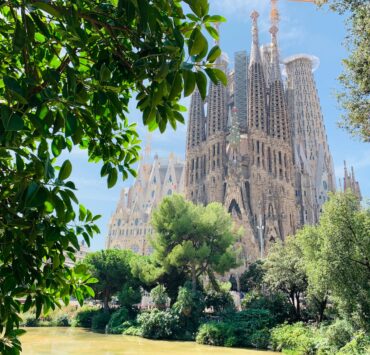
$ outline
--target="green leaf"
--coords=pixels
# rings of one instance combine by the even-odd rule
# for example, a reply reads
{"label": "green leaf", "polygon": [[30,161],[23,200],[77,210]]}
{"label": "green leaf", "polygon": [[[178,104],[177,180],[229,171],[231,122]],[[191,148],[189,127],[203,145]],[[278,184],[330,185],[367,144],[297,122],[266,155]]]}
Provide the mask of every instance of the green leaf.
{"label": "green leaf", "polygon": [[190,95],[194,90],[196,81],[194,72],[188,70],[184,70],[183,72],[184,84],[184,96],[186,97]]}
{"label": "green leaf", "polygon": [[214,72],[214,69],[208,68],[205,69],[205,70],[208,76],[211,80],[213,83],[217,85],[219,83],[219,79],[217,77]]}
{"label": "green leaf", "polygon": [[83,221],[85,219],[87,212],[86,208],[81,204],[79,206],[79,221]]}
{"label": "green leaf", "polygon": [[68,137],[73,135],[76,131],[78,126],[78,122],[76,118],[72,113],[68,112],[66,121],[65,122],[65,136]]}
{"label": "green leaf", "polygon": [[211,36],[213,39],[218,40],[219,40],[219,34],[217,30],[211,25],[207,25],[205,26],[208,32]]}
{"label": "green leaf", "polygon": [[112,168],[109,172],[107,182],[108,188],[112,188],[116,183],[117,182],[118,174],[116,168]]}
{"label": "green leaf", "polygon": [[111,77],[111,73],[107,66],[103,63],[100,69],[100,81],[105,82],[109,81]]}
{"label": "green leaf", "polygon": [[64,180],[68,178],[71,174],[72,170],[72,165],[70,161],[69,160],[65,160],[67,161],[64,161],[59,172],[58,179],[60,180]]}
{"label": "green leaf", "polygon": [[222,53],[220,47],[217,45],[215,45],[209,52],[207,57],[207,61],[211,63],[213,63],[221,54]]}
{"label": "green leaf", "polygon": [[195,28],[192,33],[189,39],[189,43],[188,46],[189,50],[189,54],[192,56],[201,53],[208,44],[207,40],[198,28]]}
{"label": "green leaf", "polygon": [[198,71],[195,73],[196,77],[196,83],[199,91],[203,101],[204,100],[205,100],[207,93],[207,79],[205,75],[202,71]]}
{"label": "green leaf", "polygon": [[214,68],[213,71],[216,76],[221,83],[225,86],[227,85],[227,77],[224,71],[221,70],[217,68]]}
{"label": "green leaf", "polygon": [[171,86],[171,90],[168,98],[170,99],[168,100],[174,100],[177,98],[181,97],[181,95],[183,83],[182,77],[178,71],[175,76]]}
{"label": "green leaf", "polygon": [[16,21],[16,27],[14,32],[13,43],[14,51],[18,52],[21,51],[24,47],[26,43],[26,33],[22,24],[18,21]]}
{"label": "green leaf", "polygon": [[214,15],[207,18],[208,23],[209,22],[218,22],[216,23],[226,22],[226,18],[222,16],[218,15]]}
{"label": "green leaf", "polygon": [[61,17],[61,14],[58,9],[47,3],[43,2],[32,2],[32,6],[42,10],[46,12],[55,17]]}

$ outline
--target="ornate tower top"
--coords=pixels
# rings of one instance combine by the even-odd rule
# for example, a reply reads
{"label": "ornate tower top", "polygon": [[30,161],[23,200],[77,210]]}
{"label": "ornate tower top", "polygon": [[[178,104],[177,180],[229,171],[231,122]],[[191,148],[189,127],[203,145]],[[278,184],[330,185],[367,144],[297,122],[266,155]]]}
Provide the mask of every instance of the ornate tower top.
{"label": "ornate tower top", "polygon": [[251,17],[252,21],[252,44],[251,51],[250,64],[254,63],[255,62],[260,62],[259,38],[258,35],[258,25],[257,21],[259,16],[259,14],[257,11],[253,11],[250,17]]}

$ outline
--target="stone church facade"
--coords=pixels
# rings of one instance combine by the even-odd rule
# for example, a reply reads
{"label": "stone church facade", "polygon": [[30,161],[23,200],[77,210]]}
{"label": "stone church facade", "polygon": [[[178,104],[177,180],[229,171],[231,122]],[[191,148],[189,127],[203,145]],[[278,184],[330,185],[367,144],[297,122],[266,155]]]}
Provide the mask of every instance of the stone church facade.
{"label": "stone church facade", "polygon": [[153,231],[150,221],[151,214],[153,210],[161,201],[164,197],[177,193],[183,193],[184,189],[184,161],[178,158],[171,153],[167,159],[159,158],[156,154],[153,161],[150,155],[150,148],[149,143],[145,149],[145,155],[141,159],[137,177],[134,183],[130,188],[122,190],[115,212],[111,216],[108,227],[108,234],[106,238],[106,248],[130,249],[136,253],[143,255],[149,255],[152,251],[149,239]]}
{"label": "stone church facade", "polygon": [[283,66],[280,60],[277,37],[278,29],[274,22],[270,29],[271,43],[260,47],[258,27],[258,13],[254,11],[251,16],[252,22],[252,43],[250,55],[242,51],[235,54],[235,68],[229,71],[227,57],[223,54],[215,64],[228,75],[229,83],[227,87],[210,83],[207,99],[203,102],[198,91],[193,92],[190,105],[187,137],[185,179],[185,192],[188,199],[196,203],[205,204],[216,201],[222,203],[232,215],[237,224],[243,227],[244,235],[239,242],[244,260],[251,261],[265,256],[272,242],[292,234],[303,224],[315,224],[318,220],[322,205],[327,198],[327,192],[335,190],[335,180],[332,160],[327,141],[326,133],[313,73],[317,67],[318,58],[307,55],[296,55],[285,60]]}

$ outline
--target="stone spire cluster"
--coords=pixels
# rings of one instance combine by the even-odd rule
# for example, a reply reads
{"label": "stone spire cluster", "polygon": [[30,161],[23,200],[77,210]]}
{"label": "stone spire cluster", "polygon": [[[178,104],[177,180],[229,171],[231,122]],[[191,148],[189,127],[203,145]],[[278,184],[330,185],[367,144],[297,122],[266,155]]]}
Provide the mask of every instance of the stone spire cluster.
{"label": "stone spire cluster", "polygon": [[356,180],[353,166],[351,166],[350,172],[348,171],[346,161],[344,161],[344,170],[343,187],[343,191],[350,190],[351,190],[353,194],[355,194],[360,201],[362,200],[361,190],[360,189],[359,182]]}
{"label": "stone spire cluster", "polygon": [[[251,13],[252,31],[252,41],[249,62],[246,51],[240,51],[235,54],[235,69],[230,71],[223,55],[215,64],[229,76],[228,88],[210,83],[206,102],[202,102],[197,91],[193,94],[190,106],[187,141],[185,176],[185,191],[187,198],[197,203],[207,204],[214,201],[223,203],[238,224],[243,227],[244,235],[239,242],[245,258],[250,261],[266,254],[272,242],[294,233],[298,227],[305,223],[316,223],[322,204],[326,200],[328,191],[334,190],[334,173],[312,69],[316,63],[312,56],[302,55],[287,59],[283,73],[278,44],[278,11],[274,0],[271,15],[271,43],[260,47],[258,21],[259,14],[255,11]],[[208,111],[204,117],[205,105]]]}

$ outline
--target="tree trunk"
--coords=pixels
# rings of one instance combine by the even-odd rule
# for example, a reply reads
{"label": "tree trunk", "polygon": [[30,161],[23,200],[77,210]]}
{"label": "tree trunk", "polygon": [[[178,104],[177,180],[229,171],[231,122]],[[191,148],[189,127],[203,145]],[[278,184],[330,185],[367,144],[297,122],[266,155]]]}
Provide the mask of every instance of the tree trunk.
{"label": "tree trunk", "polygon": [[103,307],[104,312],[109,312],[109,293],[106,289],[104,292]]}
{"label": "tree trunk", "polygon": [[325,298],[321,303],[320,301],[319,317],[319,322],[321,323],[323,321],[324,317],[324,312],[326,308],[327,302],[327,298]]}
{"label": "tree trunk", "polygon": [[196,274],[195,265],[193,264],[191,268],[192,284],[192,290],[195,294],[196,290]]}
{"label": "tree trunk", "polygon": [[301,318],[300,302],[300,300],[299,293],[296,293],[296,307],[297,319],[300,320]]}

